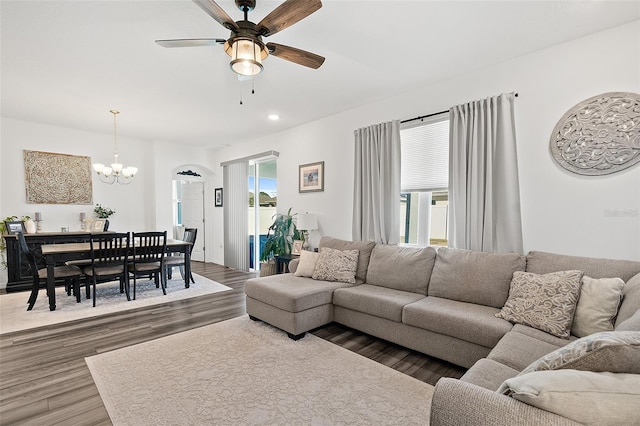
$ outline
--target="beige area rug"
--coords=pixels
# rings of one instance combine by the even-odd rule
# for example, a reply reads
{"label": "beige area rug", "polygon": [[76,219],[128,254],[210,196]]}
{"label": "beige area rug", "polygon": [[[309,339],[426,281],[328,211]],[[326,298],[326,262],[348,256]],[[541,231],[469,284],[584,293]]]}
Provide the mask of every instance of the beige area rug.
{"label": "beige area rug", "polygon": [[246,315],[241,317],[95,356],[85,359],[114,425],[251,425],[266,424],[321,425],[347,424],[358,425],[428,425],[432,386],[309,334],[299,341],[290,340],[285,333],[263,323],[251,321]]}
{"label": "beige area rug", "polygon": [[[195,282],[187,289],[180,274],[175,271],[172,279],[167,282],[167,296],[163,295],[162,290],[156,287],[153,281],[137,279],[136,300],[127,301],[125,294],[119,292],[119,285],[117,281],[97,285],[97,298],[96,307],[92,307],[92,299],[86,299],[84,287],[81,288],[82,296],[81,303],[76,303],[75,296],[68,296],[63,287],[56,287],[56,310],[50,312],[45,288],[40,290],[35,306],[31,311],[26,311],[29,292],[11,293],[0,295],[0,334],[91,317],[179,300],[230,290],[231,288],[193,273]],[[131,291],[133,291],[133,282],[131,282]]]}

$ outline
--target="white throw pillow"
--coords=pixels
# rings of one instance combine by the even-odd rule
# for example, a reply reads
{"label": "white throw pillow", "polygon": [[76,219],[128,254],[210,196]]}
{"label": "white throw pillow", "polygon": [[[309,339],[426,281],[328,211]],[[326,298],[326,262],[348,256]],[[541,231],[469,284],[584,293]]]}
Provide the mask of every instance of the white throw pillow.
{"label": "white throw pillow", "polygon": [[312,277],[319,257],[319,253],[305,250],[303,250],[300,255],[299,262],[296,270],[294,274],[295,276],[304,277]]}
{"label": "white throw pillow", "polygon": [[536,371],[506,380],[501,386],[498,392],[505,394],[525,403],[568,418],[586,425],[601,426],[639,425],[638,402],[640,398],[640,375],[616,373],[567,370],[558,370]]}
{"label": "white throw pillow", "polygon": [[597,332],[614,330],[614,324],[623,295],[622,291],[625,284],[623,280],[619,278],[608,278],[594,279],[585,275],[582,279],[582,283],[581,290],[571,331],[572,334],[579,337],[583,337]]}

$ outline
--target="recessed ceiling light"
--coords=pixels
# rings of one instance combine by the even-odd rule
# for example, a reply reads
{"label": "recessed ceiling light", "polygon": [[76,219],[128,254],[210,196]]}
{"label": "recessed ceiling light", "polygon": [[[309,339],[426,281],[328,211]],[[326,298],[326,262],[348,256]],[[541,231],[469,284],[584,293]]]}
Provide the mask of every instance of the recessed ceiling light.
{"label": "recessed ceiling light", "polygon": [[275,121],[280,119],[279,115],[275,114],[271,114],[268,116],[269,120]]}

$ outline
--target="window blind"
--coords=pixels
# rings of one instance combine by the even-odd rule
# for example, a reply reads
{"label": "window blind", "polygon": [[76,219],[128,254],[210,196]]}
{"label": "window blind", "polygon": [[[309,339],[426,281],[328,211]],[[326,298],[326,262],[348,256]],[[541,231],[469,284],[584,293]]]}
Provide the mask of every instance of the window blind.
{"label": "window blind", "polygon": [[401,129],[401,192],[430,192],[448,189],[449,149],[449,124],[448,113],[433,118],[428,122]]}

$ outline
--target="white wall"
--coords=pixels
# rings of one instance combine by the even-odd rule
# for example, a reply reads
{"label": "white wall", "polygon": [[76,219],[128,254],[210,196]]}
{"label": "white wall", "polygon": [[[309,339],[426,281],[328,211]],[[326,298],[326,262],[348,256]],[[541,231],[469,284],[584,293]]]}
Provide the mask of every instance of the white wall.
{"label": "white wall", "polygon": [[[111,219],[111,228],[117,230],[172,230],[171,182],[175,168],[184,165],[199,165],[209,170],[205,185],[207,261],[223,263],[223,208],[213,208],[213,188],[223,186],[220,162],[270,150],[280,151],[277,170],[279,211],[308,212],[318,214],[319,229],[311,234],[311,245],[315,247],[321,234],[350,239],[353,184],[353,131],[357,128],[393,119],[405,119],[447,109],[453,105],[506,92],[517,91],[516,113],[524,243],[525,250],[542,250],[569,254],[640,260],[640,166],[607,176],[585,178],[561,169],[550,156],[548,147],[551,130],[565,111],[584,99],[609,91],[640,91],[640,20],[480,70],[462,70],[459,75],[382,102],[365,106],[263,138],[216,151],[162,142],[119,138],[120,155],[124,163],[139,166],[139,174],[130,186],[106,185],[93,178],[94,201],[118,211]],[[79,229],[79,212],[93,213],[93,205],[26,205],[22,149],[91,156],[94,161],[109,161],[112,157],[112,134],[93,133],[2,117],[0,139],[0,217],[42,212],[44,231],[57,231],[62,226]],[[325,160],[325,192],[298,194],[298,165]]]}
{"label": "white wall", "polygon": [[113,162],[113,142],[112,135],[92,133],[83,131],[3,118],[1,134],[2,168],[0,173],[2,208],[0,214],[3,218],[10,215],[28,215],[32,217],[36,211],[41,212],[43,217],[42,228],[43,232],[57,232],[63,225],[73,230],[80,230],[79,213],[84,212],[90,217],[94,217],[93,209],[96,202],[115,210],[116,214],[110,217],[110,229],[120,229],[124,226],[134,229],[145,228],[144,216],[139,214],[138,209],[143,212],[151,192],[146,189],[146,182],[149,178],[150,172],[145,163],[145,146],[141,141],[119,138],[120,160],[126,165],[135,165],[139,167],[139,173],[130,185],[110,185],[101,183],[94,174],[93,185],[93,205],[66,205],[26,204],[23,150],[33,150],[85,156],[90,156],[94,162]]}
{"label": "white wall", "polygon": [[[104,184],[93,174],[93,205],[64,205],[26,204],[23,150],[32,150],[88,156],[95,162],[111,162],[113,158],[113,135],[101,134],[2,117],[0,135],[0,219],[13,215],[19,216],[28,215],[32,217],[36,211],[41,212],[43,217],[42,228],[43,232],[58,232],[63,225],[73,230],[80,230],[79,213],[84,212],[90,217],[94,217],[93,211],[95,204],[99,203],[116,211],[110,218],[110,230],[125,231],[167,230],[169,235],[173,235],[172,192],[173,171],[180,165],[202,164],[209,156],[206,148],[197,148],[160,142],[154,142],[118,137],[120,160],[125,164],[138,166],[140,170],[130,185]],[[209,171],[208,180],[205,184],[206,195],[205,200],[206,205],[213,205],[210,167],[203,163],[201,170]],[[0,268],[0,289],[6,284],[6,270]],[[213,261],[213,257],[207,257],[207,261]]]}
{"label": "white wall", "polygon": [[[353,131],[360,127],[394,119],[405,119],[447,109],[451,106],[502,93],[515,91],[519,93],[516,103],[516,114],[524,244],[525,251],[539,250],[578,255],[640,260],[640,165],[608,176],[584,177],[568,172],[558,166],[549,153],[549,138],[556,123],[567,110],[584,99],[606,92],[619,91],[640,92],[640,20],[556,46],[503,63],[477,70],[464,70],[458,75],[388,100],[330,117],[274,135],[220,150],[213,156],[222,184],[220,162],[273,149],[280,152],[278,163],[278,211],[285,211],[292,206],[294,212],[317,213],[320,229],[312,238],[312,246],[322,234],[350,240],[353,184]],[[298,164],[325,160],[325,192],[300,194],[297,190]]]}

